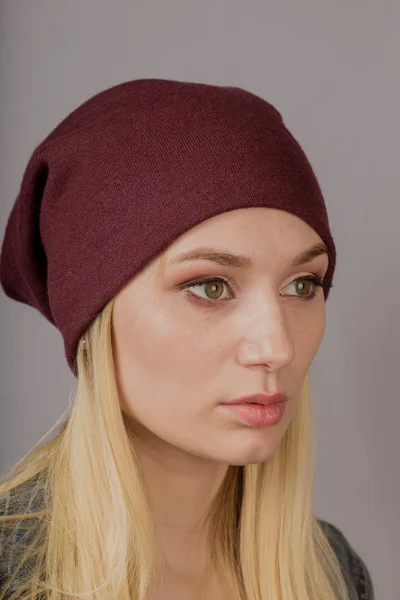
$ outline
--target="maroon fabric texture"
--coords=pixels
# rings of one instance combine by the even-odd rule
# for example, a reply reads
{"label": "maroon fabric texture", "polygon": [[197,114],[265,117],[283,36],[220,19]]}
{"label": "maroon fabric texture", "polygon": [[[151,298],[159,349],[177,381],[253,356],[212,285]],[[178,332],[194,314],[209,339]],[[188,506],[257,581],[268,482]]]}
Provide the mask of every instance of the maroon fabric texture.
{"label": "maroon fabric texture", "polygon": [[[63,337],[67,361],[74,375],[76,348],[80,337],[95,316],[122,287],[155,256],[179,236],[201,222],[220,213],[245,207],[272,207],[293,213],[310,225],[331,250],[327,280],[332,281],[336,258],[335,246],[330,231],[324,199],[312,168],[301,147],[284,125],[281,115],[270,103],[241,88],[157,79],[142,79],[123,83],[101,92],[85,102],[62,121],[32,154],[23,177],[21,188],[8,220],[0,256],[0,279],[5,295],[34,307],[59,329]],[[326,300],[330,289],[324,289]]]}

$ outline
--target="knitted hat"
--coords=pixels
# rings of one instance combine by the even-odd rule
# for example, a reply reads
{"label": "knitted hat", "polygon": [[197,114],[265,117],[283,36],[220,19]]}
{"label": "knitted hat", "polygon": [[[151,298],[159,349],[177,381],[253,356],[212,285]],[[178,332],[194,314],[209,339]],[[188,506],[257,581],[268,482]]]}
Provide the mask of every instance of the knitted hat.
{"label": "knitted hat", "polygon": [[[8,220],[0,258],[0,281],[7,296],[37,308],[62,333],[68,365],[76,376],[75,356],[79,339],[92,320],[114,295],[155,256],[182,234],[199,223],[220,213],[245,207],[272,207],[290,212],[302,219],[318,233],[329,249],[328,281],[332,281],[336,258],[335,246],[330,232],[326,207],[315,175],[302,149],[284,125],[281,115],[270,103],[241,88],[146,78],[119,84],[92,97],[65,118],[35,150],[28,163],[19,193]],[[324,288],[325,300],[330,289]]]}

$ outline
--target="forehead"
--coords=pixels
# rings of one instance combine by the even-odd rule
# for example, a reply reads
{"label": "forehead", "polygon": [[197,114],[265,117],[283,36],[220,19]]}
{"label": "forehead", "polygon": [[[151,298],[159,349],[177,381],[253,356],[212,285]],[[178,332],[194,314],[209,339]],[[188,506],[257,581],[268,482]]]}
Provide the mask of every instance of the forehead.
{"label": "forehead", "polygon": [[318,241],[319,237],[315,230],[306,222],[292,213],[278,209],[263,207],[250,207],[252,208],[237,209],[220,213],[197,224],[184,232],[170,244],[168,251],[170,253],[186,244],[208,245],[212,241],[216,244],[221,237],[228,242],[237,244],[242,240],[248,242],[252,239],[265,242],[269,240],[273,243],[281,243],[283,236],[289,235],[293,238],[307,239],[305,241]]}
{"label": "forehead", "polygon": [[307,251],[307,260],[324,253],[327,253],[328,249],[318,234],[305,222],[291,213],[273,208],[256,207],[252,208],[240,209],[219,214],[203,222],[188,230],[167,247],[159,261],[167,267],[196,259],[214,260],[223,266],[249,268],[253,265],[251,256],[256,260],[260,257],[281,259],[292,262],[295,266],[304,262],[303,254]]}
{"label": "forehead", "polygon": [[[174,258],[164,259],[164,266],[168,267],[196,260],[205,260],[213,262],[222,266],[249,269],[254,266],[252,258],[246,256],[233,253],[223,249],[208,247],[199,247],[177,255]],[[290,262],[290,266],[297,267],[309,262],[319,256],[328,254],[328,247],[322,242],[317,242],[292,258]]]}

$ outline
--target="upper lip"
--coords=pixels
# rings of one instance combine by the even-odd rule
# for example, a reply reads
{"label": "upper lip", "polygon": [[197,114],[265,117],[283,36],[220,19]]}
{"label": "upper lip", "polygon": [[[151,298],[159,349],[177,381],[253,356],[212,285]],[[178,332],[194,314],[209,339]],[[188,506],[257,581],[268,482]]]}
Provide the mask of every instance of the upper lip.
{"label": "upper lip", "polygon": [[263,393],[258,393],[260,394],[255,394],[241,397],[233,400],[229,400],[226,404],[237,404],[254,403],[266,405],[270,404],[275,403],[283,402],[288,400],[286,394],[282,393],[276,393],[270,396]]}

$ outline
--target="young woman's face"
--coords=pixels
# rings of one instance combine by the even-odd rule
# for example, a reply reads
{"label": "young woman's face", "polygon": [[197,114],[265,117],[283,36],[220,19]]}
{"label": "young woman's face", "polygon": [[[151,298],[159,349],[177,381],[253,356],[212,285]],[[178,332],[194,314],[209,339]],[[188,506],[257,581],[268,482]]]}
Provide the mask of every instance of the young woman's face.
{"label": "young woman's face", "polygon": [[[271,208],[247,208],[220,214],[191,229],[171,244],[163,260],[158,256],[120,291],[114,304],[113,343],[122,407],[132,431],[144,442],[168,452],[179,452],[232,465],[242,465],[265,461],[274,454],[294,414],[303,382],[322,339],[325,328],[325,302],[323,289],[304,277],[316,276],[323,279],[328,267],[328,256],[323,254],[300,266],[291,266],[296,257],[322,241],[313,229],[293,214]],[[263,393],[270,395],[281,391],[289,397],[284,415],[278,424],[265,426],[248,425],[222,403],[250,394]],[[205,247],[245,257],[252,263],[244,266],[222,265],[207,259],[178,260],[182,254]],[[208,277],[210,282],[197,283]]]}

